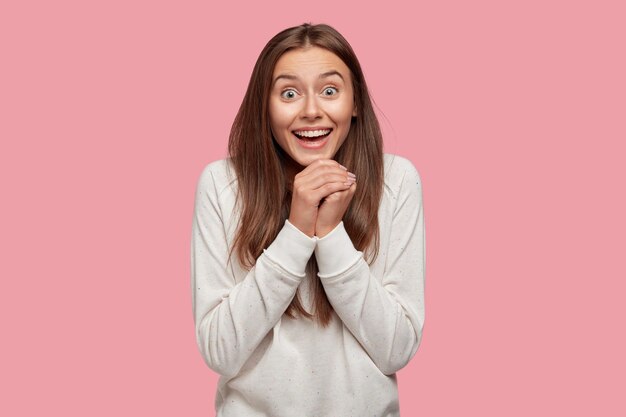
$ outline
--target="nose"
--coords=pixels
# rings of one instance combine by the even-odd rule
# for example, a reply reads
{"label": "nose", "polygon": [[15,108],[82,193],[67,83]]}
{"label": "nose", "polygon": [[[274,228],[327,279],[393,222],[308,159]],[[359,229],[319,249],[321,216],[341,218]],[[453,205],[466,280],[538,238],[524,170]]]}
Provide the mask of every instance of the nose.
{"label": "nose", "polygon": [[304,106],[301,113],[303,118],[315,119],[321,117],[321,113],[322,111],[316,95],[314,94],[309,94],[304,101]]}

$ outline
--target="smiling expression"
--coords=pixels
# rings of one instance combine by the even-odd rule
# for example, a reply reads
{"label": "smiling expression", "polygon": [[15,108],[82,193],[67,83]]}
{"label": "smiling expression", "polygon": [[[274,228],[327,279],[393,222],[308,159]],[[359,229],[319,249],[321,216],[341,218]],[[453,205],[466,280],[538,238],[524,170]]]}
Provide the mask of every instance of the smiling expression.
{"label": "smiling expression", "polygon": [[354,102],[351,75],[350,71],[343,61],[333,53],[325,49],[313,46],[305,49],[300,48],[288,51],[281,56],[275,66],[273,74],[269,102],[269,115],[272,133],[279,146],[300,166],[306,166],[318,159],[332,159],[347,137],[353,117],[357,115]]}

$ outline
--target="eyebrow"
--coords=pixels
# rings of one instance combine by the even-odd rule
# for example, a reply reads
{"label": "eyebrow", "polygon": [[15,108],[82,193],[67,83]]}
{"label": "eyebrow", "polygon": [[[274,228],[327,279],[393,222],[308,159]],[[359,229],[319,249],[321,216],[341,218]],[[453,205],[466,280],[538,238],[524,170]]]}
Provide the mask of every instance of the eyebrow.
{"label": "eyebrow", "polygon": [[[298,78],[297,76],[289,74],[279,74],[274,80],[272,84],[272,86],[276,84],[276,82],[280,79],[297,80]],[[345,81],[342,75],[342,74],[335,70],[331,70],[321,74],[318,78],[321,79],[329,77],[333,75],[337,75],[344,81]]]}

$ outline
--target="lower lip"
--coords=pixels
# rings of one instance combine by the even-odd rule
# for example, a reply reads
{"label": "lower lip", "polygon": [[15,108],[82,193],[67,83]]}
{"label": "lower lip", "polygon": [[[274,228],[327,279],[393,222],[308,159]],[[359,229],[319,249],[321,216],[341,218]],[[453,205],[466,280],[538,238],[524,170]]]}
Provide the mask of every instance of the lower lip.
{"label": "lower lip", "polygon": [[301,147],[309,149],[317,149],[322,147],[327,143],[329,136],[330,138],[330,132],[328,135],[321,139],[313,140],[305,140],[301,139],[294,134],[294,136]]}

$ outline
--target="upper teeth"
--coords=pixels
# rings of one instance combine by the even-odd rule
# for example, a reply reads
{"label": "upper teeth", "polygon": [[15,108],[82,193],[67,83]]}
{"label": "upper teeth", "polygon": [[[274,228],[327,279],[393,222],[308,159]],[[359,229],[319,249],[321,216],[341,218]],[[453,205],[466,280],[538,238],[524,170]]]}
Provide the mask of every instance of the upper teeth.
{"label": "upper teeth", "polygon": [[315,137],[324,135],[328,134],[331,130],[329,129],[326,129],[322,130],[317,130],[297,131],[293,132],[300,136],[311,137]]}

